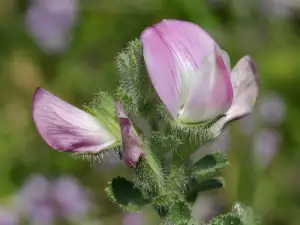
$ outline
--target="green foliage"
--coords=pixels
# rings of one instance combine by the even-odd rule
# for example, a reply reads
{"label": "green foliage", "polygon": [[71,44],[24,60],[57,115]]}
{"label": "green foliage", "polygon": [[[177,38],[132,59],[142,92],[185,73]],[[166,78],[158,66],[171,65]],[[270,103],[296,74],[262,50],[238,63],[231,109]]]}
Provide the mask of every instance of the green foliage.
{"label": "green foliage", "polygon": [[149,195],[154,196],[159,193],[164,185],[164,180],[161,167],[154,155],[150,151],[146,151],[147,153],[145,154],[147,154],[146,158],[142,157],[140,159],[134,172],[134,182],[136,186],[140,187],[149,194]]}
{"label": "green foliage", "polygon": [[209,224],[210,225],[243,225],[243,224],[240,219],[240,218],[235,215],[230,213],[230,214],[221,215],[213,219]]}
{"label": "green foliage", "polygon": [[187,203],[184,201],[178,200],[170,207],[168,215],[162,220],[161,225],[189,225],[191,220],[191,206]]}
{"label": "green foliage", "polygon": [[249,207],[244,206],[239,203],[235,204],[235,205],[230,213],[221,215],[216,217],[211,221],[210,220],[209,225],[257,225],[261,224],[260,219],[254,215],[252,209]]}
{"label": "green foliage", "polygon": [[202,179],[206,177],[210,177],[216,175],[220,170],[225,168],[225,167],[229,166],[229,163],[228,158],[226,154],[222,152],[214,152],[214,153],[206,155],[197,162],[191,166],[190,170],[191,176],[197,179]]}
{"label": "green foliage", "polygon": [[254,213],[252,209],[250,207],[242,205],[243,204],[237,203],[236,203],[233,208],[233,210],[232,210],[235,215],[239,215],[238,216],[244,225],[256,225],[261,224],[261,220],[258,216],[254,215]]}
{"label": "green foliage", "polygon": [[[276,130],[281,137],[280,153],[272,163],[270,168],[263,169],[258,166],[251,150],[241,151],[243,147],[252,145],[251,136],[258,135],[256,131],[251,135],[240,135],[240,126],[231,128],[231,135],[234,139],[230,147],[232,162],[230,177],[230,186],[224,191],[228,199],[226,206],[237,198],[246,203],[250,199],[253,207],[256,211],[265,215],[263,224],[269,225],[280,224],[298,225],[300,220],[299,205],[299,185],[295,184],[298,175],[300,154],[299,125],[300,121],[299,110],[300,106],[299,95],[300,74],[299,57],[300,46],[298,8],[296,3],[285,7],[286,0],[277,5],[284,8],[284,16],[258,1],[219,1],[179,0],[155,0],[151,1],[137,0],[124,1],[120,0],[88,1],[80,0],[75,27],[68,32],[70,43],[64,51],[54,52],[47,52],[41,49],[38,42],[33,38],[27,22],[25,24],[26,13],[33,1],[12,0],[3,2],[0,6],[1,24],[0,28],[1,44],[0,60],[1,70],[1,93],[0,132],[1,208],[4,208],[24,180],[33,173],[38,171],[46,176],[55,177],[62,174],[74,175],[78,179],[88,185],[89,189],[94,190],[95,199],[101,199],[97,205],[97,212],[101,212],[91,219],[103,220],[98,224],[120,224],[120,216],[115,216],[118,212],[114,206],[105,201],[102,191],[105,179],[113,172],[125,173],[123,165],[99,169],[90,166],[85,162],[74,160],[66,155],[51,151],[38,135],[35,127],[30,119],[32,94],[36,86],[41,85],[77,106],[91,98],[91,94],[99,90],[114,90],[116,86],[115,65],[111,62],[114,55],[131,38],[140,34],[143,29],[164,17],[183,19],[199,24],[230,54],[232,67],[241,56],[247,53],[253,56],[259,69],[261,84],[261,94],[271,91],[279,93],[286,101],[287,116],[283,124],[270,127]],[[93,162],[97,162],[112,151],[102,151],[98,157],[86,155]],[[256,130],[258,126],[269,129],[266,124],[258,121],[255,114],[256,122],[252,124]],[[191,152],[186,148],[179,154],[189,156]],[[188,137],[184,131],[178,137]],[[152,108],[148,103],[145,111]],[[101,216],[108,215],[108,221]],[[283,186],[286,177],[290,178]],[[52,32],[48,39],[55,36]],[[150,225],[157,224],[151,220]],[[255,177],[254,181],[249,174]],[[91,223],[85,220],[84,224]],[[132,104],[129,98],[128,104]]]}
{"label": "green foliage", "polygon": [[105,190],[111,200],[117,204],[122,208],[127,211],[139,211],[143,208],[142,207],[149,203],[149,201],[145,198],[140,190],[136,187],[135,187],[133,183],[122,177],[115,177],[108,185]]}
{"label": "green foliage", "polygon": [[188,177],[187,170],[185,165],[183,165],[179,167],[172,165],[168,173],[165,174],[166,184],[168,190],[172,190],[172,192],[177,193],[182,195],[185,192],[189,177],[188,179]]}
{"label": "green foliage", "polygon": [[221,188],[225,186],[225,181],[222,179],[224,178],[216,177],[218,178],[213,178],[205,179],[200,181],[196,179],[193,178],[189,180],[185,193],[187,201],[190,202],[195,202],[196,199],[198,194],[205,191],[210,191],[215,190]]}
{"label": "green foliage", "polygon": [[116,59],[116,66],[120,76],[119,82],[119,86],[117,92],[117,96],[120,102],[126,107],[126,111],[131,113],[138,114],[140,110],[141,106],[145,106],[146,101],[148,96],[147,91],[149,90],[150,84],[145,73],[145,68],[143,64],[142,51],[142,45],[139,39],[129,42],[127,46],[124,51],[119,54]]}
{"label": "green foliage", "polygon": [[156,144],[154,145],[159,146],[161,151],[169,151],[167,150],[177,151],[178,147],[183,143],[179,136],[177,136],[173,134],[164,134],[159,131],[154,131],[152,134],[153,144]]}

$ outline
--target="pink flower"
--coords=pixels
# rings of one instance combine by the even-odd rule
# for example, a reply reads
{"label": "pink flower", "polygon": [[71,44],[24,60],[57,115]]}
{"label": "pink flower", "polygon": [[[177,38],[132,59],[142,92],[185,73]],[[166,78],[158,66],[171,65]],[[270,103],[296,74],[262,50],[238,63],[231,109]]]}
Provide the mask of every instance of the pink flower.
{"label": "pink flower", "polygon": [[101,124],[96,118],[89,114],[63,101],[41,88],[38,87],[33,97],[32,112],[33,119],[41,136],[50,147],[60,151],[77,152],[81,153],[86,152],[91,153],[95,153],[110,147],[117,142],[117,138],[113,136],[105,126],[105,124]]}
{"label": "pink flower", "polygon": [[122,155],[127,166],[132,168],[136,167],[137,162],[141,156],[145,155],[141,141],[132,124],[121,105],[117,102],[115,102],[117,117],[119,118],[120,126],[116,124],[120,136],[113,135],[108,129],[109,125],[102,123],[91,115],[63,101],[41,88],[38,87],[33,97],[32,111],[33,119],[41,136],[49,146],[57,150],[78,153],[96,153],[116,145],[121,141],[119,140],[122,136],[123,149],[122,150]]}
{"label": "pink flower", "polygon": [[116,100],[115,103],[117,115],[119,119],[121,130],[123,148],[122,149],[122,155],[127,166],[131,168],[135,168],[140,157],[145,155],[144,149],[140,138],[136,132],[130,120],[124,110],[121,104],[119,104]]}
{"label": "pink flower", "polygon": [[228,121],[247,114],[251,112],[258,93],[258,88],[257,75],[252,60],[248,57],[242,58],[231,73],[230,68],[230,62],[227,53],[219,48],[215,41],[202,29],[196,25],[188,22],[173,20],[164,20],[159,23],[145,29],[141,36],[144,58],[147,69],[154,88],[172,117],[178,122],[185,124],[205,122],[216,118],[221,115],[225,114],[221,122],[219,122],[218,127],[214,127],[214,131],[221,130]]}

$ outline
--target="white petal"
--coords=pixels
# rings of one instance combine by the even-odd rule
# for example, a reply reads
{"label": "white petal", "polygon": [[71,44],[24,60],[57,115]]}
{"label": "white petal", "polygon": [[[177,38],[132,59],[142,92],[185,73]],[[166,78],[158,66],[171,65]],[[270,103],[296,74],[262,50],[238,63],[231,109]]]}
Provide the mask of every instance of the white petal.
{"label": "white petal", "polygon": [[258,95],[259,88],[257,71],[254,63],[249,56],[245,56],[240,60],[234,68],[231,74],[231,82],[233,86],[233,91],[234,95],[232,105],[226,114],[226,116],[221,119],[217,122],[211,127],[211,132],[214,136],[218,136],[225,125],[227,123],[231,121],[242,117],[251,113],[252,111]]}

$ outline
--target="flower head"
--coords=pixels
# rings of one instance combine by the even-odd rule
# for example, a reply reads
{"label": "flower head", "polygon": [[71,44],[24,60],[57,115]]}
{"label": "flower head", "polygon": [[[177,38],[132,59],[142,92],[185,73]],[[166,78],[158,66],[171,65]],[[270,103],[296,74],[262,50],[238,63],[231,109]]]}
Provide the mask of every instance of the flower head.
{"label": "flower head", "polygon": [[172,116],[176,119],[184,123],[197,123],[213,119],[228,110],[232,101],[232,88],[229,76],[229,63],[224,52],[222,52],[212,38],[206,32],[196,25],[188,22],[172,20],[165,20],[148,28],[143,32],[141,37],[145,62],[154,88]]}
{"label": "flower head", "polygon": [[244,115],[251,112],[254,103],[258,92],[258,87],[256,71],[252,61],[248,56],[241,59],[231,73],[230,68],[230,63],[229,58],[226,52],[220,49],[216,42],[201,28],[194,24],[187,22],[175,20],[164,20],[159,23],[145,29],[141,36],[143,47],[144,60],[152,83],[155,90],[172,117],[178,122],[182,124],[196,124],[212,120],[224,114],[225,116],[217,128],[222,129],[225,123],[233,119]]}
{"label": "flower head", "polygon": [[[142,142],[135,130],[130,120],[124,110],[121,104],[115,101],[116,115],[120,123],[113,126],[110,122],[115,118],[106,118],[100,121],[95,117],[63,101],[41,88],[38,87],[33,97],[32,112],[33,119],[41,136],[49,146],[57,150],[75,153],[97,153],[111,148],[119,144],[122,137],[122,156],[124,157],[124,161],[128,167],[135,167],[139,159],[144,153]],[[115,134],[116,130],[119,135]]]}
{"label": "flower head", "polygon": [[41,136],[51,148],[61,151],[67,151],[76,153],[96,153],[110,147],[117,142],[117,138],[113,136],[105,126],[105,124],[101,124],[96,118],[89,114],[63,101],[41,88],[38,87],[33,97],[32,112],[33,119]]}

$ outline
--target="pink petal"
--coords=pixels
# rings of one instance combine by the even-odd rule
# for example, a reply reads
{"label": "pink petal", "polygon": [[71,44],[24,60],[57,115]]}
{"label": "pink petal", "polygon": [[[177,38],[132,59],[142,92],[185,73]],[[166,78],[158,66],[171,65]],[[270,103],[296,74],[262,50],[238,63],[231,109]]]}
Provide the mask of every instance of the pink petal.
{"label": "pink petal", "polygon": [[117,140],[103,127],[99,123],[96,118],[85,112],[63,101],[41,88],[37,88],[33,97],[32,112],[33,119],[40,134],[49,146],[57,150],[75,152],[90,152],[94,153],[110,146]]}
{"label": "pink petal", "polygon": [[226,53],[221,51],[217,45],[214,51],[209,55],[206,58],[201,66],[197,72],[197,76],[192,80],[184,107],[180,110],[179,118],[182,122],[191,123],[195,123],[209,120],[213,119],[222,114],[226,112],[230,107],[232,102],[233,96],[233,92],[232,87],[229,76],[230,70],[229,58]]}
{"label": "pink petal", "polygon": [[226,116],[221,119],[211,128],[211,132],[216,136],[218,136],[223,128],[225,124],[231,121],[242,117],[251,113],[258,95],[259,88],[257,71],[254,63],[249,56],[245,56],[240,60],[234,68],[231,74],[231,82],[233,86],[233,100],[232,104],[230,108],[226,114]]}
{"label": "pink petal", "polygon": [[202,29],[196,25],[188,22],[173,20],[163,20],[163,21],[151,27],[146,28],[141,37],[145,62],[153,85],[157,93],[165,105],[172,116],[175,118],[187,95],[188,88],[192,81],[191,78],[195,76],[195,72],[201,65],[206,56],[214,50],[214,40]]}
{"label": "pink petal", "polygon": [[122,141],[123,142],[122,155],[127,166],[131,168],[135,168],[140,157],[144,155],[145,155],[144,149],[143,148],[142,143],[131,122],[127,115],[126,114],[121,104],[119,104],[116,100],[115,103],[117,115],[119,119],[121,129]]}

